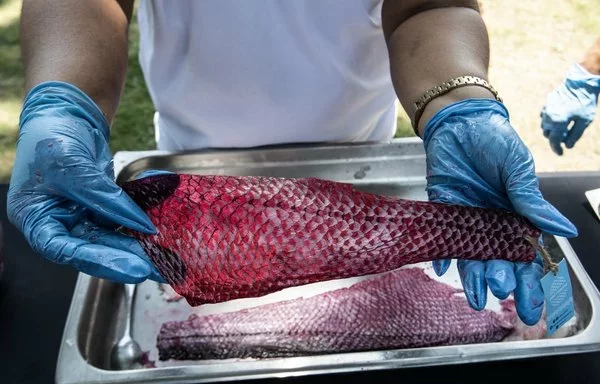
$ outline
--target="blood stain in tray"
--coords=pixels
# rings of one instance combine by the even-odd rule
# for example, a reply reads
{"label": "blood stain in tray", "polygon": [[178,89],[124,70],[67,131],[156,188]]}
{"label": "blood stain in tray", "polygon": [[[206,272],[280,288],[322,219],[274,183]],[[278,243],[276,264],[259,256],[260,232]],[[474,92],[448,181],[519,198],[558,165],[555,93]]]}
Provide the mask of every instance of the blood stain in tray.
{"label": "blood stain in tray", "polygon": [[161,294],[166,302],[177,302],[184,298],[183,297],[176,293],[171,286],[167,284],[162,284],[160,282],[158,287]]}
{"label": "blood stain in tray", "polygon": [[155,361],[149,359],[149,357],[150,351],[144,351],[140,359],[140,362],[144,368],[156,368],[156,366]]}

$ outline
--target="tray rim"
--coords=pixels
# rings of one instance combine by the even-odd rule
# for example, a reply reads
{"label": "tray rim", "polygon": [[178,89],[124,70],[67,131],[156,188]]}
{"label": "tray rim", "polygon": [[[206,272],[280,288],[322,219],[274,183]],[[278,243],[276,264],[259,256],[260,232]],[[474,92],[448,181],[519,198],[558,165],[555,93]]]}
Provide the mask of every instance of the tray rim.
{"label": "tray rim", "polygon": [[[209,361],[200,364],[164,367],[150,369],[118,371],[104,370],[87,363],[79,351],[77,340],[83,306],[92,277],[79,272],[65,325],[60,346],[55,377],[56,382],[60,384],[81,383],[135,383],[139,382],[184,383],[218,382],[236,380],[289,377],[321,374],[463,364],[487,361],[512,360],[600,351],[600,297],[600,292],[586,271],[566,238],[553,236],[564,254],[574,275],[581,285],[592,307],[592,315],[588,327],[579,334],[563,338],[495,343],[492,349],[487,343],[359,352],[285,358],[268,360],[226,361],[221,362]],[[162,151],[139,151],[135,152],[116,152],[115,157],[115,174],[118,175],[129,164],[145,157],[182,154]],[[413,143],[421,140],[417,138],[404,138],[394,140],[383,145],[396,144],[400,142]]]}
{"label": "tray rim", "polygon": [[[282,152],[293,152],[299,150],[321,151],[350,149],[354,149],[389,148],[400,145],[403,146],[410,146],[416,150],[416,153],[402,156],[403,157],[415,157],[424,158],[425,154],[422,140],[417,137],[408,137],[404,138],[396,138],[386,142],[371,142],[339,143],[293,144],[278,146],[270,146],[250,148],[225,148],[205,149],[185,151],[170,151],[158,150],[136,151],[120,151],[115,153],[113,157],[113,162],[115,178],[117,181],[122,170],[143,159],[162,157],[175,157],[179,158],[184,157],[207,156],[214,154],[219,154],[229,156],[236,154],[248,154]],[[285,164],[285,162],[278,162],[278,164]]]}

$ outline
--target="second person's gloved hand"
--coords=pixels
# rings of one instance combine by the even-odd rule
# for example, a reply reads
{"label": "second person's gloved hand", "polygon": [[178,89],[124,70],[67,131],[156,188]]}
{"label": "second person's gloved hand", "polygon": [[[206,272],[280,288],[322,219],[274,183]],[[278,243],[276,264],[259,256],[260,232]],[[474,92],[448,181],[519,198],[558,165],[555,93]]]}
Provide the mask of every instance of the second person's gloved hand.
{"label": "second person's gloved hand", "polygon": [[[582,136],[585,130],[594,119],[598,105],[598,95],[600,91],[600,76],[591,74],[579,64],[573,64],[567,73],[564,81],[549,94],[541,112],[541,126],[544,135],[548,140],[553,151],[559,155],[563,154],[562,143],[567,148],[573,148],[575,144]],[[568,126],[572,123],[572,128]]]}
{"label": "second person's gloved hand", "polygon": [[162,279],[136,241],[115,231],[116,226],[123,226],[146,233],[154,233],[155,229],[148,217],[113,181],[112,157],[108,146],[109,134],[108,124],[101,111],[89,97],[74,85],[62,82],[48,82],[37,85],[29,92],[24,102],[21,118],[14,166],[7,201],[8,219],[21,231],[32,248],[43,257],[53,262],[70,265],[82,272],[94,276],[124,283],[137,283],[149,278],[162,282]]}
{"label": "second person's gloved hand", "polygon": [[[571,223],[543,198],[538,188],[538,183],[531,154],[509,122],[508,112],[502,103],[490,99],[471,99],[452,104],[437,112],[426,125],[424,132],[424,144],[427,156],[427,192],[431,201],[470,206],[501,208],[514,211],[530,220],[533,224],[546,233],[567,237],[577,236],[577,230]],[[543,268],[540,254],[537,259],[534,263],[516,263],[500,260],[492,260],[488,262],[459,260],[457,265],[466,296],[472,308],[479,310],[485,308],[488,288],[498,299],[504,299],[513,292],[518,315],[524,323],[531,325],[539,321],[543,308],[544,298],[540,280],[543,276]],[[444,274],[450,265],[450,260],[434,262],[434,268],[439,275]]]}

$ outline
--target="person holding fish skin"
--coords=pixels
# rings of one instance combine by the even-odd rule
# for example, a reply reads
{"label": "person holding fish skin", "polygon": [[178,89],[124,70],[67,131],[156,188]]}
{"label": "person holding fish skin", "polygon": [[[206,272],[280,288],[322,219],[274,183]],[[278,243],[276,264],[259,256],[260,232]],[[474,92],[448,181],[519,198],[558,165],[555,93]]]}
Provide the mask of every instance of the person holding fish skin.
{"label": "person holding fish skin", "polygon": [[[288,1],[266,0],[260,3],[225,0],[188,1],[142,0],[139,10],[141,40],[140,61],[157,112],[155,117],[158,149],[177,151],[205,148],[239,147],[306,142],[386,141],[394,137],[396,116],[395,103],[399,98],[423,141],[427,157],[427,190],[430,201],[511,209],[525,216],[546,233],[569,237],[578,235],[575,227],[540,195],[532,156],[511,125],[508,112],[487,79],[489,57],[488,34],[475,0],[412,0]],[[114,230],[119,225],[152,234],[156,230],[142,210],[115,184],[109,145],[109,129],[118,106],[127,68],[128,27],[134,0],[65,0],[58,2],[23,0],[21,41],[25,66],[27,94],[22,109],[15,161],[7,203],[9,218],[40,255],[54,262],[68,264],[87,274],[129,284],[161,278],[137,243]],[[475,309],[485,308],[488,289],[500,299],[515,294],[518,315],[527,324],[537,323],[543,308],[542,267],[540,259],[533,263],[457,261],[468,303]],[[446,272],[451,260],[433,263],[438,274]]]}
{"label": "person holding fish skin", "polygon": [[[551,148],[557,155],[562,156],[563,152],[562,144],[569,149],[573,148],[575,144],[582,136],[595,117],[598,106],[598,97],[600,93],[600,36],[585,55],[581,63],[574,63],[568,70],[562,83],[547,96],[546,102],[541,111],[541,127],[544,135],[549,141]],[[568,126],[573,122],[572,128]]]}

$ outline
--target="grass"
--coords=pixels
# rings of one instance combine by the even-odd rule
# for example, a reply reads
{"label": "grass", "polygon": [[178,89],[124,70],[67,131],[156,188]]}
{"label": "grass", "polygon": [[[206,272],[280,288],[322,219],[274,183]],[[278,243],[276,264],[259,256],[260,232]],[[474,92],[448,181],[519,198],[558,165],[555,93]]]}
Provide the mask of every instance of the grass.
{"label": "grass", "polygon": [[397,127],[395,135],[396,138],[405,137],[410,137],[415,136],[410,120],[407,114],[402,108],[398,108]]}
{"label": "grass", "polygon": [[19,22],[20,2],[12,0],[1,0],[0,5],[0,181],[5,182],[9,179],[14,157],[17,132],[17,123],[23,95],[23,80],[19,42]]}
{"label": "grass", "polygon": [[135,14],[130,28],[129,41],[129,52],[128,69],[124,92],[111,131],[111,149],[114,153],[121,150],[140,150],[155,149],[153,120],[154,108],[138,61],[139,39],[139,30]]}
{"label": "grass", "polygon": [[[551,171],[598,168],[600,164],[600,149],[596,144],[600,135],[600,118],[588,130],[579,144],[565,156],[560,159],[550,152],[547,144],[539,135],[539,109],[545,96],[559,81],[569,63],[580,58],[584,51],[600,34],[600,24],[596,22],[600,11],[600,2],[596,0],[568,0],[560,2],[508,0],[500,2],[492,0],[482,0],[485,18],[489,26],[492,54],[490,70],[493,82],[503,95],[512,116],[512,120],[524,140],[534,154],[538,170]],[[19,17],[21,0],[0,0],[0,182],[8,182],[12,167],[24,84],[19,45]],[[135,15],[130,32],[129,66],[124,93],[111,132],[111,149],[113,153],[122,150],[142,150],[155,148],[153,122],[154,109],[138,62],[139,32]],[[405,112],[400,108],[396,137],[414,136],[413,132]]]}
{"label": "grass", "polygon": [[570,0],[572,4],[578,21],[580,26],[585,30],[590,32],[600,37],[600,23],[598,22],[600,7],[599,1],[577,0]]}

